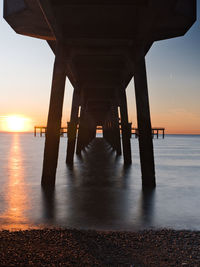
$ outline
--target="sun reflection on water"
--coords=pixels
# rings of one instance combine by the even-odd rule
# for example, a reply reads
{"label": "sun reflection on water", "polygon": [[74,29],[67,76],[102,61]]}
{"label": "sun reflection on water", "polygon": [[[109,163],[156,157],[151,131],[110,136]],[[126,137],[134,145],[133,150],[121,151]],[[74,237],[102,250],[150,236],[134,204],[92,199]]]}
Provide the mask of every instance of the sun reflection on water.
{"label": "sun reflection on water", "polygon": [[6,196],[7,207],[5,211],[1,217],[3,220],[3,225],[1,225],[1,228],[11,230],[19,230],[19,229],[23,230],[29,228],[29,223],[26,217],[25,212],[29,207],[28,194],[28,189],[26,185],[24,180],[25,176],[23,162],[23,154],[21,150],[20,144],[20,140],[19,134],[14,134],[9,156],[8,165],[8,176]]}

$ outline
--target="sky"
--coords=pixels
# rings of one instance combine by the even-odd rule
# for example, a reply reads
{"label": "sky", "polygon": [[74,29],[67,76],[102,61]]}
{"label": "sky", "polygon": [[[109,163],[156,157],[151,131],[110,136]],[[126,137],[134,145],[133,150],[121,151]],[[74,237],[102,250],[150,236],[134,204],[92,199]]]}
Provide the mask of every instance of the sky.
{"label": "sky", "polygon": [[[197,0],[197,21],[187,33],[182,37],[156,42],[153,45],[146,57],[147,72],[151,115],[152,127],[166,127],[166,133],[177,134],[200,134],[200,0]],[[46,125],[50,94],[53,67],[54,59],[54,55],[45,41],[16,34],[3,18],[3,0],[0,0],[0,31],[1,35],[0,50],[0,90],[1,94],[0,101],[0,131],[5,131],[5,118],[12,115],[18,115],[28,119],[27,130],[32,131],[35,125]],[[137,126],[134,89],[134,83],[132,79],[127,89],[127,93],[129,116],[129,121],[132,122],[134,127]],[[73,88],[67,78],[66,84],[62,123],[64,126],[69,119]]]}

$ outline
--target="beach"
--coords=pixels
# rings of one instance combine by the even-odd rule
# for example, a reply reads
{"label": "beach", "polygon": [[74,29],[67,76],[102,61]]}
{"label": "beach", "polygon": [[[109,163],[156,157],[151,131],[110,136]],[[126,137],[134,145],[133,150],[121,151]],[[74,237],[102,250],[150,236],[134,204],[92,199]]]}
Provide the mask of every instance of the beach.
{"label": "beach", "polygon": [[182,231],[169,230],[165,229],[161,230],[150,230],[135,232],[129,232],[91,231],[87,231],[63,229],[45,229],[41,230],[34,230],[13,232],[5,231],[0,232],[0,266],[136,266],[199,266],[200,262],[200,232]]}

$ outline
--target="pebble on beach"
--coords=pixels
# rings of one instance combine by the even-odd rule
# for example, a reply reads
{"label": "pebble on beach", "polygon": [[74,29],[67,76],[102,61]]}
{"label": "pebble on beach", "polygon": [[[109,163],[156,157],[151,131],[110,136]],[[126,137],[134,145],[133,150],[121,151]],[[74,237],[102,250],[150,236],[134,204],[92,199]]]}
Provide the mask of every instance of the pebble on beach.
{"label": "pebble on beach", "polygon": [[200,232],[186,231],[178,231],[165,229],[161,230],[148,230],[136,232],[100,231],[93,231],[62,229],[44,229],[42,230],[31,230],[11,232],[5,231],[0,231],[0,266],[130,266],[185,266],[200,266]]}

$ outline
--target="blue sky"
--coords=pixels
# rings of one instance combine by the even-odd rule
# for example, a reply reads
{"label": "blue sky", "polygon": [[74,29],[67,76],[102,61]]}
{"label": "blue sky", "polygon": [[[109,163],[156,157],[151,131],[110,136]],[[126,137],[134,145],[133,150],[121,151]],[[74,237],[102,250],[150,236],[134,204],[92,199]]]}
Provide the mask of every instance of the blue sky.
{"label": "blue sky", "polygon": [[[149,89],[149,93],[152,121],[154,127],[158,126],[165,127],[169,133],[196,133],[200,134],[200,31],[200,0],[197,0],[198,6],[197,21],[187,34],[183,37],[181,37],[154,43],[146,58]],[[32,125],[39,124],[46,124],[51,84],[54,56],[45,41],[19,35],[14,32],[2,17],[1,11],[0,24],[1,39],[0,46],[0,87],[1,91],[0,106],[0,116],[7,116],[13,114],[20,114],[32,119]],[[136,126],[136,117],[133,80],[131,81],[127,89],[129,112],[129,118]],[[63,123],[67,121],[69,116],[71,99],[73,88],[67,80],[66,86],[64,107],[63,114]],[[3,1],[0,0],[0,9],[2,12]],[[1,129],[1,119],[0,121],[0,131]]]}

